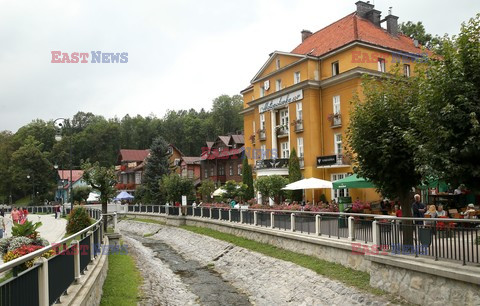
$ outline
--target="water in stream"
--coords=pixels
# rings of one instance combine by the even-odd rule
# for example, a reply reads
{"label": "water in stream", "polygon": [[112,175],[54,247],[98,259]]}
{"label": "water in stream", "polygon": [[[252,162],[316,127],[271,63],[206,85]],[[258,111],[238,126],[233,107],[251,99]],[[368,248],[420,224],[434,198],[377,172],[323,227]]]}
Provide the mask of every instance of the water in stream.
{"label": "water in stream", "polygon": [[129,233],[124,233],[131,238],[140,241],[145,247],[149,248],[155,252],[157,258],[169,265],[170,269],[181,278],[182,282],[188,285],[191,292],[199,297],[198,302],[203,305],[251,305],[247,296],[239,291],[228,282],[222,278],[222,276],[211,268],[201,264],[194,260],[187,260],[167,244],[155,239],[142,237]]}

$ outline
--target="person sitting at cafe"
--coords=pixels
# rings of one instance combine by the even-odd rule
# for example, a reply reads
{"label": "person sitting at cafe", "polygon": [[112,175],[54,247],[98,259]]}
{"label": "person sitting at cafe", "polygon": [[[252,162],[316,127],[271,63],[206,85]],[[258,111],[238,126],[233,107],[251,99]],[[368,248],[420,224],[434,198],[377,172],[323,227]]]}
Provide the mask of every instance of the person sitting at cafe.
{"label": "person sitting at cafe", "polygon": [[472,219],[477,217],[474,214],[476,211],[473,203],[469,203],[471,204],[468,204],[467,209],[463,214],[465,219],[467,219],[471,218]]}
{"label": "person sitting at cafe", "polygon": [[424,214],[427,215],[428,215],[432,218],[436,218],[437,214],[437,211],[435,205],[431,205],[428,207],[428,211]]}
{"label": "person sitting at cafe", "polygon": [[438,207],[436,214],[437,218],[443,217],[447,217],[447,214],[445,210],[443,210],[443,205],[440,204]]}
{"label": "person sitting at cafe", "polygon": [[399,204],[396,204],[394,208],[395,209],[395,213],[396,217],[402,217],[402,210]]}

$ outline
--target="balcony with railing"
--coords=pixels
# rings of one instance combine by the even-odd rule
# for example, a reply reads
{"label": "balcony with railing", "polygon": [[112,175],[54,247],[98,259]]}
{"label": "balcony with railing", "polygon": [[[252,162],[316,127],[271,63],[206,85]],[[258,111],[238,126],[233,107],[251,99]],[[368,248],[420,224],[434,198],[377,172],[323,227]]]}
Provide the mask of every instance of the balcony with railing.
{"label": "balcony with railing", "polygon": [[304,129],[303,124],[303,119],[299,119],[292,121],[291,125],[294,127],[295,131],[295,132],[300,133],[298,132],[303,132]]}
{"label": "balcony with railing", "polygon": [[261,141],[265,141],[266,139],[266,130],[264,129],[259,129],[257,132],[259,136],[259,140]]}
{"label": "balcony with railing", "polygon": [[287,137],[289,132],[288,125],[278,125],[276,128],[276,133],[279,138]]}
{"label": "balcony with railing", "polygon": [[342,124],[341,115],[340,113],[339,113],[333,113],[328,116],[328,120],[330,121],[332,129],[333,128],[341,127]]}

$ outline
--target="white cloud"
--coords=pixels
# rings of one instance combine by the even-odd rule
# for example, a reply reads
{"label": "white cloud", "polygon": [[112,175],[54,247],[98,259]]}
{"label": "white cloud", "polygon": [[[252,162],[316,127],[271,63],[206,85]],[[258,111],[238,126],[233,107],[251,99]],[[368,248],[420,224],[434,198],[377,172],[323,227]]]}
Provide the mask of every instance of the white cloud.
{"label": "white cloud", "polygon": [[[0,85],[0,129],[14,130],[36,118],[47,120],[58,117],[70,117],[78,111],[89,111],[107,117],[153,113],[162,117],[167,109],[210,108],[212,100],[221,94],[239,94],[274,50],[290,51],[300,43],[300,30],[305,29],[316,31],[355,10],[354,1],[287,0],[207,1],[180,0],[172,1],[33,1],[14,2],[5,0],[0,2],[2,9],[0,13]],[[393,13],[400,17],[400,21],[422,21],[429,32],[436,34],[457,33],[461,22],[467,20],[480,7],[480,3],[465,0],[457,1],[454,6],[446,1],[377,0],[375,4],[386,15],[389,6],[393,6]],[[52,50],[87,52],[94,50],[109,52],[129,52],[129,64],[50,64]]]}

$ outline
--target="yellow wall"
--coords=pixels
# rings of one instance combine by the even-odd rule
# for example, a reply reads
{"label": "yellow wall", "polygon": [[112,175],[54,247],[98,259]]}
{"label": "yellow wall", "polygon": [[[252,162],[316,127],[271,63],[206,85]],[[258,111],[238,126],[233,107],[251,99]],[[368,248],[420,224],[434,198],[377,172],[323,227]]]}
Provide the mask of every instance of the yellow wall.
{"label": "yellow wall", "polygon": [[[345,151],[346,137],[345,133],[349,120],[350,102],[357,91],[361,95],[361,79],[357,77],[328,87],[320,88],[303,87],[303,98],[302,103],[304,132],[296,132],[294,127],[290,125],[290,150],[297,147],[297,137],[303,137],[305,166],[302,170],[303,177],[315,177],[331,181],[332,173],[349,173],[353,172],[351,167],[331,168],[317,168],[316,161],[317,156],[335,155],[334,144],[334,134],[342,133],[343,154]],[[275,81],[281,78],[283,90],[286,94],[294,83],[294,72],[301,71],[301,82],[307,80],[327,79],[332,77],[331,62],[339,61],[340,74],[357,67],[360,67],[374,71],[378,70],[377,57],[385,58],[387,72],[393,67],[391,53],[362,46],[356,46],[347,49],[340,53],[320,60],[306,59],[283,71],[277,72],[275,57],[258,78],[271,75],[269,77],[253,83],[253,89],[244,93],[245,108],[251,106],[260,96],[260,89],[266,79],[270,80],[270,89],[265,92],[265,97],[276,92]],[[254,110],[244,115],[245,147],[252,149],[260,149],[262,144],[266,145],[267,150],[271,148],[272,139],[271,112],[265,112],[266,132],[266,141],[260,141],[257,131],[260,127],[260,117],[258,105],[254,105]],[[327,116],[333,113],[333,98],[336,94],[340,96],[342,126],[333,128]],[[357,196],[363,201],[376,201],[381,197],[373,189],[349,189],[353,201]],[[302,59],[296,56],[276,55],[280,60],[281,68]],[[296,101],[288,104],[290,124],[296,118]],[[331,200],[331,190],[319,190],[314,192],[316,201],[323,191],[329,200]],[[280,156],[280,142],[288,141],[288,138],[279,139],[278,146]],[[256,140],[254,145],[250,139],[250,135],[255,135]],[[310,201],[313,193],[309,191],[305,194]],[[412,76],[414,72],[414,63],[410,64]],[[250,154],[249,161],[252,165],[254,161]],[[255,121],[255,131],[253,130],[252,121]],[[264,98],[261,102],[269,100]]]}

